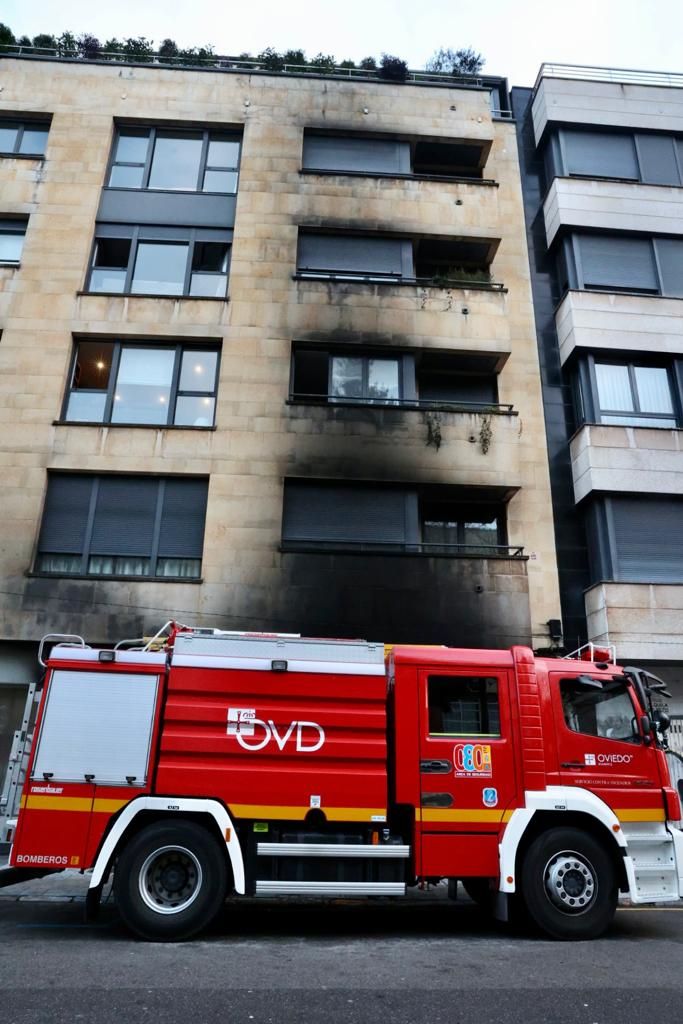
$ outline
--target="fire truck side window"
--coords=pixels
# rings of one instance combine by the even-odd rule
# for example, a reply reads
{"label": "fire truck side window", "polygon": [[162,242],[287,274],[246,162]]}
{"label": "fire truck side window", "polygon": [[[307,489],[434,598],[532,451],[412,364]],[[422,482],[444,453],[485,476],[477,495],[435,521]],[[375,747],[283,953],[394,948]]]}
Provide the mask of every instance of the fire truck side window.
{"label": "fire truck side window", "polygon": [[638,742],[639,736],[635,711],[626,687],[622,682],[606,680],[601,688],[590,688],[572,679],[564,679],[559,682],[564,717],[567,727],[572,731],[598,737],[629,742]]}
{"label": "fire truck side window", "polygon": [[500,736],[500,722],[498,692],[498,679],[490,677],[458,676],[429,676],[428,684],[429,735],[434,736]]}

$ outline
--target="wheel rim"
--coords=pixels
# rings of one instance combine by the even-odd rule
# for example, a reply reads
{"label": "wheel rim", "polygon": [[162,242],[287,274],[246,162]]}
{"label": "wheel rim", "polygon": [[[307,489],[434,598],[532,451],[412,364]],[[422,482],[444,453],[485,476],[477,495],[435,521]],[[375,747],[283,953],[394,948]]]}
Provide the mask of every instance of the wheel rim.
{"label": "wheel rim", "polygon": [[597,898],[598,889],[597,876],[594,868],[585,855],[570,851],[564,851],[555,855],[548,861],[544,870],[544,882],[545,892],[552,905],[564,913],[574,916],[585,913],[593,906]]}
{"label": "wheel rim", "polygon": [[176,914],[185,910],[195,901],[202,887],[203,875],[201,865],[193,852],[181,846],[165,846],[156,850],[147,857],[139,872],[139,887],[140,895],[145,904],[156,913],[167,914]]}

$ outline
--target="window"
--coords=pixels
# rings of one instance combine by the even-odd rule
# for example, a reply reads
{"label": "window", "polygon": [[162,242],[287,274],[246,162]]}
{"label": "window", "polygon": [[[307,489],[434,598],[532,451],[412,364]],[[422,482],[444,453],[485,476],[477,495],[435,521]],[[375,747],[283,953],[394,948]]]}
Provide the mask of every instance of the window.
{"label": "window", "polygon": [[165,579],[197,579],[200,575],[208,485],[207,479],[186,477],[100,476],[61,473],[50,474],[38,547],[36,571],[56,575],[125,576]]}
{"label": "window", "polygon": [[587,520],[593,581],[608,580],[633,583],[683,583],[683,499],[676,496],[644,496],[630,497],[615,495],[594,500],[587,509]]}
{"label": "window", "polygon": [[546,151],[546,165],[548,169],[548,181],[554,174],[598,178],[613,178],[641,182],[647,184],[678,185],[683,184],[682,139],[661,133],[629,132],[613,132],[601,130],[562,129],[555,135],[550,137]]}
{"label": "window", "polygon": [[496,358],[491,357],[429,351],[370,350],[347,348],[331,351],[294,344],[293,356],[291,400],[328,402],[338,404],[385,404],[421,408],[456,406],[475,409],[497,405]]}
{"label": "window", "polygon": [[420,504],[420,520],[422,527],[422,541],[428,552],[449,554],[485,555],[504,543],[504,524],[500,507],[486,504],[468,504],[455,500],[426,494]]}
{"label": "window", "polygon": [[0,155],[19,155],[40,157],[44,156],[49,130],[49,124],[37,121],[10,121],[0,120]]}
{"label": "window", "polygon": [[671,381],[666,367],[602,362],[596,360],[594,364],[597,390],[599,417],[600,423],[663,427],[677,427],[677,421],[674,409]]}
{"label": "window", "polygon": [[[504,501],[473,502],[467,493],[454,494],[452,488],[384,485],[319,481],[286,480],[284,492],[282,544],[284,549],[374,550],[388,552],[407,552],[440,556],[510,557],[510,549],[504,543]],[[512,549],[514,555],[520,555],[523,549]]]}
{"label": "window", "polygon": [[330,134],[326,135],[307,131],[304,136],[303,165],[305,170],[333,173],[373,174],[391,176],[430,176],[481,179],[483,166],[486,156],[486,147],[476,143],[422,139],[399,139],[379,136]]}
{"label": "window", "polygon": [[429,734],[433,736],[467,737],[476,736],[497,737],[501,736],[498,691],[498,680],[494,677],[450,676],[429,676],[427,692],[428,700]]}
{"label": "window", "polygon": [[683,297],[683,239],[657,237],[647,238],[624,235],[588,235],[576,234],[566,241],[558,257],[558,275],[569,287]]}
{"label": "window", "polygon": [[0,219],[0,264],[19,264],[22,254],[27,224],[25,220]]}
{"label": "window", "polygon": [[127,126],[119,128],[115,142],[108,186],[118,188],[148,189],[195,192],[236,193],[237,186],[241,139],[237,133],[204,130],[191,131]]}
{"label": "window", "polygon": [[297,273],[306,277],[367,278],[372,280],[405,281],[413,282],[417,280],[436,285],[458,284],[463,286],[492,285],[489,266],[497,247],[497,241],[459,241],[437,238],[407,238],[379,236],[332,235],[302,231],[299,235]]}
{"label": "window", "polygon": [[569,678],[560,680],[560,692],[565,723],[571,731],[597,737],[628,742],[638,742],[640,738],[633,705],[625,685],[617,681],[605,679],[601,686],[594,687],[583,684],[574,679]]}
{"label": "window", "polygon": [[204,228],[180,228],[141,226],[98,225],[88,288],[89,292],[124,293],[161,296],[168,295],[221,298],[226,296],[232,231]]}
{"label": "window", "polygon": [[219,350],[204,347],[131,344],[118,341],[87,341],[76,342],[73,365],[64,418],[68,422],[113,423],[211,427],[214,421]]}

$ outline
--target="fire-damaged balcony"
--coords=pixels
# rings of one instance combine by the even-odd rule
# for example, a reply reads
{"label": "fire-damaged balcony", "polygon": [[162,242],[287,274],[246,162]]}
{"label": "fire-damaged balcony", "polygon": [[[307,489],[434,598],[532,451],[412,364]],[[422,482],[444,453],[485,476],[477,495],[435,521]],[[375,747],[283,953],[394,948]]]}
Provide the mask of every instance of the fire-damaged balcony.
{"label": "fire-damaged balcony", "polygon": [[395,642],[443,643],[466,646],[504,646],[530,636],[526,557],[522,546],[508,543],[506,504],[511,495],[500,488],[466,488],[403,484],[383,485],[356,481],[287,479],[283,493],[282,566],[286,581],[277,618],[289,619],[284,596],[291,607],[289,621],[301,614],[310,625],[322,631],[335,621],[340,635],[364,635],[370,621],[378,635]]}
{"label": "fire-damaged balcony", "polygon": [[384,407],[411,410],[436,410],[512,414],[513,405],[498,402],[497,374],[505,361],[505,357],[474,353],[459,353],[428,350],[405,351],[393,348],[307,345],[302,343],[293,346],[289,402],[294,403],[327,405],[336,407],[355,406]]}
{"label": "fire-damaged balcony", "polygon": [[504,285],[494,280],[490,269],[500,239],[484,238],[462,238],[371,233],[331,232],[300,229],[298,243],[296,279],[420,286],[427,287],[471,288],[504,292]]}

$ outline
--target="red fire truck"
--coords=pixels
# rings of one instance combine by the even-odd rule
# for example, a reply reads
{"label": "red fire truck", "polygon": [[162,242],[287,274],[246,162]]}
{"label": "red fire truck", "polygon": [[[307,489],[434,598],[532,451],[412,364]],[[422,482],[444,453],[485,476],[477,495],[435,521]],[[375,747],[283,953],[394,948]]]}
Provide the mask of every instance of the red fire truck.
{"label": "red fire truck", "polygon": [[133,932],[148,940],[184,940],[207,926],[230,893],[242,896],[395,897],[427,882],[445,878],[454,897],[460,880],[469,894],[504,920],[516,903],[549,935],[562,939],[594,938],[609,927],[620,893],[635,903],[656,903],[683,898],[683,836],[679,795],[671,784],[662,737],[667,720],[652,704],[664,684],[643,670],[618,667],[602,653],[582,659],[539,658],[522,646],[503,651],[397,646],[387,654],[382,644],[194,629],[172,625],[150,643],[123,642],[112,649],[94,649],[72,638],[51,648],[5,884],[68,867],[91,871],[87,905],[93,915],[111,873],[119,912]]}

